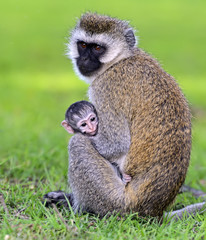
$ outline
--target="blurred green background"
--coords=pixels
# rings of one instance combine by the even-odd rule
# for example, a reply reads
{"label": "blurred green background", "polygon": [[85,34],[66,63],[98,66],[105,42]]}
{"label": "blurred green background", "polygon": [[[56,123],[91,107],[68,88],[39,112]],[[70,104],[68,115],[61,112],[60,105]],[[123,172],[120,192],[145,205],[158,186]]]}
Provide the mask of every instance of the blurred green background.
{"label": "blurred green background", "polygon": [[102,1],[92,0],[81,0],[77,1],[67,0],[8,0],[0,2],[0,180],[7,181],[31,179],[49,179],[53,182],[57,182],[58,187],[66,187],[67,163],[67,144],[69,136],[59,124],[63,119],[66,108],[75,101],[87,98],[87,85],[75,76],[70,62],[65,55],[65,44],[68,40],[69,32],[75,24],[76,18],[86,11],[94,11],[130,21],[131,25],[137,29],[136,33],[139,37],[139,46],[159,60],[165,70],[176,78],[190,104],[193,115],[193,145],[191,163],[187,179],[187,183],[206,191],[206,0],[124,0],[106,0]]}

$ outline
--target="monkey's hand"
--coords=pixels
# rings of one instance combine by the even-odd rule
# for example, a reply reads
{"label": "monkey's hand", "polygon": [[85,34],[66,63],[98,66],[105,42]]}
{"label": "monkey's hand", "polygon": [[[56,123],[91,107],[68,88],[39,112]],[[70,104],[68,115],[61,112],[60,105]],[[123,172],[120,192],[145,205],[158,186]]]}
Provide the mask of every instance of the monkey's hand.
{"label": "monkey's hand", "polygon": [[132,180],[131,176],[124,173],[122,173],[122,180],[125,185],[131,181]]}
{"label": "monkey's hand", "polygon": [[43,202],[47,208],[53,204],[60,206],[63,206],[67,208],[69,207],[69,203],[72,207],[73,205],[73,195],[72,193],[68,194],[60,190],[56,191],[50,192],[44,195],[43,198],[44,199]]}

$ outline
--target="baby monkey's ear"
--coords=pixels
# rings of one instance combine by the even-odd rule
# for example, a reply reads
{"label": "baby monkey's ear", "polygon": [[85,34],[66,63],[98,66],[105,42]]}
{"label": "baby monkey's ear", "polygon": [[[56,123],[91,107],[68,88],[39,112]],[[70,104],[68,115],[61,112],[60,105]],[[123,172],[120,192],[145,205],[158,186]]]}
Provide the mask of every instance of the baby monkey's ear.
{"label": "baby monkey's ear", "polygon": [[68,124],[66,120],[63,120],[61,123],[61,124],[65,129],[68,133],[73,134],[74,134],[74,131],[72,127]]}

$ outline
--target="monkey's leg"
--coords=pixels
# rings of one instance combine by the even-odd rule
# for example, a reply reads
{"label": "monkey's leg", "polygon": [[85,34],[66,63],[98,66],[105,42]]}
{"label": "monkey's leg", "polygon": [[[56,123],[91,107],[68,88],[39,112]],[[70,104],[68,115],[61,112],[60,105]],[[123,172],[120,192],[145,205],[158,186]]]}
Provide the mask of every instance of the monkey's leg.
{"label": "monkey's leg", "polygon": [[59,206],[66,206],[64,207],[69,208],[68,201],[70,205],[73,206],[73,195],[72,193],[68,194],[60,190],[59,191],[55,191],[51,192],[48,193],[43,196],[45,205],[47,207],[52,206],[50,205],[55,204]]}
{"label": "monkey's leg", "polygon": [[171,212],[165,212],[164,216],[165,218],[172,217],[172,220],[178,220],[182,219],[184,215],[189,216],[194,216],[198,213],[202,213],[206,211],[206,202],[201,202],[203,203],[198,203],[190,205],[182,209]]}
{"label": "monkey's leg", "polygon": [[124,213],[127,209],[125,185],[117,174],[114,168],[110,162],[102,157],[93,146],[90,141],[88,137],[86,137],[81,134],[76,134],[70,139],[69,150],[70,157],[69,164],[69,183],[73,193],[74,199],[74,203],[73,207],[74,211],[83,212],[88,212],[93,213],[101,217],[109,213],[116,212]]}

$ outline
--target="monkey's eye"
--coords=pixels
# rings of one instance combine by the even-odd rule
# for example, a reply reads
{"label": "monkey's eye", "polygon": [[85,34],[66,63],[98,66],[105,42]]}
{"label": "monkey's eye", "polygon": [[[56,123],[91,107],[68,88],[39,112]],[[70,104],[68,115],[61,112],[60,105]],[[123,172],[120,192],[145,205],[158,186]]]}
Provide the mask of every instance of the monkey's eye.
{"label": "monkey's eye", "polygon": [[81,126],[84,127],[88,124],[85,123],[82,123]]}
{"label": "monkey's eye", "polygon": [[105,51],[107,49],[105,47],[100,45],[94,44],[92,47],[92,49],[95,55],[96,54],[98,56],[102,55]]}
{"label": "monkey's eye", "polygon": [[99,51],[103,48],[101,46],[97,45],[94,47],[96,51]]}
{"label": "monkey's eye", "polygon": [[88,45],[84,42],[82,42],[80,43],[81,47],[85,49],[87,46]]}
{"label": "monkey's eye", "polygon": [[91,122],[95,121],[95,119],[97,118],[93,117],[89,120],[91,120]]}

